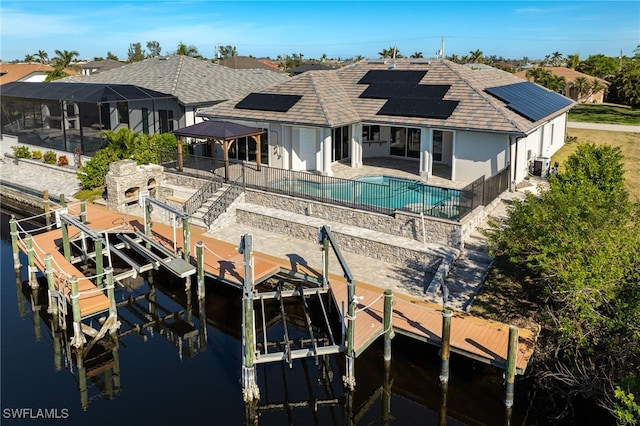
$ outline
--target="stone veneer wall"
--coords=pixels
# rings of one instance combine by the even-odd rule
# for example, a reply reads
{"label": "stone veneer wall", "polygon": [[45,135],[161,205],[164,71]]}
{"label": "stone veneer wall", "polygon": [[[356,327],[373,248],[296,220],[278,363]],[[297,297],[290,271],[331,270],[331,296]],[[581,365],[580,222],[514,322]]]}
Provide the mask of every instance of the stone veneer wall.
{"label": "stone veneer wall", "polygon": [[247,188],[245,198],[247,203],[266,206],[299,214],[359,227],[419,241],[447,246],[459,249],[477,224],[484,218],[484,207],[479,207],[459,222],[434,217],[424,216],[424,221],[419,214],[397,211],[393,217],[385,215],[355,210],[339,206],[324,204],[315,201],[296,198],[283,195],[248,189]]}
{"label": "stone veneer wall", "polygon": [[128,205],[137,204],[139,193],[143,191],[149,191],[151,196],[156,196],[156,188],[162,186],[164,179],[164,167],[151,164],[138,166],[135,160],[122,160],[109,164],[109,171],[105,177],[105,182],[107,189],[107,207],[112,210],[117,211],[121,211],[126,210]]}
{"label": "stone veneer wall", "polygon": [[[341,250],[392,264],[405,266],[420,270],[436,269],[443,257],[427,249],[422,250],[418,244],[415,248],[401,247],[380,241],[365,238],[357,235],[345,234],[332,228],[332,234]],[[300,222],[293,222],[289,220],[266,215],[248,210],[238,209],[236,218],[238,223],[242,223],[288,236],[294,239],[318,243],[319,226]]]}

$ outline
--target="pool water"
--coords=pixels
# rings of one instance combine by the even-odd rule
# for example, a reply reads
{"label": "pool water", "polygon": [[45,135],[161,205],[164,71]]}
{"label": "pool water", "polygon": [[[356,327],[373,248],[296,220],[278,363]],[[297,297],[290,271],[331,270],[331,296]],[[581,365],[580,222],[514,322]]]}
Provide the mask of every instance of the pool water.
{"label": "pool water", "polygon": [[402,209],[416,211],[425,211],[437,206],[455,203],[459,200],[459,191],[430,186],[414,180],[385,176],[369,176],[359,178],[355,180],[336,183],[322,183],[305,180],[295,180],[279,182],[273,186],[279,189],[317,197],[328,198],[386,208],[394,210]]}

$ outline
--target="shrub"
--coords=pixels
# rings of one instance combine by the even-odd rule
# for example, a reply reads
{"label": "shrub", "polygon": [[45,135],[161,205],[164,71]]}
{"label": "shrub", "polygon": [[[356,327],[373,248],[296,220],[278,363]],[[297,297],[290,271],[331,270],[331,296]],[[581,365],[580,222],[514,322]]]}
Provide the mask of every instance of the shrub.
{"label": "shrub", "polygon": [[56,164],[57,159],[57,155],[53,150],[52,152],[51,150],[44,153],[44,162],[47,164]]}
{"label": "shrub", "polygon": [[33,159],[37,159],[38,160],[42,159],[42,155],[43,155],[41,151],[39,150],[33,150],[31,154]]}
{"label": "shrub", "polygon": [[60,166],[65,166],[69,164],[68,157],[67,159],[66,155],[61,155],[58,159],[57,163],[59,167]]}
{"label": "shrub", "polygon": [[17,146],[13,146],[11,147],[16,158],[21,158],[30,159],[31,157],[31,152],[27,146],[19,145]]}

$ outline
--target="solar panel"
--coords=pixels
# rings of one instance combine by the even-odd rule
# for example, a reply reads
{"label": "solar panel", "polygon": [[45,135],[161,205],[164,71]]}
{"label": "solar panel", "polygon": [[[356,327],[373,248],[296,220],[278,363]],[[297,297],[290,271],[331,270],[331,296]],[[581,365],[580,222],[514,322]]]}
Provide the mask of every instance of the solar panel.
{"label": "solar panel", "polygon": [[378,112],[377,115],[385,115],[410,117],[431,118],[446,119],[453,113],[459,102],[450,100],[432,99],[402,98],[393,98],[388,100]]}
{"label": "solar panel", "polygon": [[539,120],[559,110],[572,104],[573,101],[557,93],[548,90],[538,85],[531,82],[523,82],[502,86],[498,86],[485,89],[485,92],[506,103],[508,108],[534,122]]}
{"label": "solar panel", "polygon": [[422,85],[410,83],[390,83],[388,84],[372,84],[367,87],[359,97],[362,98],[384,99],[393,98],[419,98],[442,99],[449,89],[451,85]]}
{"label": "solar panel", "polygon": [[426,74],[427,70],[369,70],[358,82],[358,84],[390,83],[419,83]]}
{"label": "solar panel", "polygon": [[298,102],[303,97],[299,95],[265,94],[267,93],[251,93],[234,106],[235,108],[242,109],[269,111],[286,112]]}

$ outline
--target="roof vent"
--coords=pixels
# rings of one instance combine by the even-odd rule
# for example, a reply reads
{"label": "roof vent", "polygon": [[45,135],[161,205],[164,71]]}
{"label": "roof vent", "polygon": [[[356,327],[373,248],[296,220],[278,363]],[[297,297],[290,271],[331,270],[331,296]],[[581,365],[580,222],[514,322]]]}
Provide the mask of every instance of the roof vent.
{"label": "roof vent", "polygon": [[366,61],[370,64],[386,64],[387,62],[386,60],[382,59],[375,59],[371,60]]}
{"label": "roof vent", "polygon": [[169,59],[167,56],[160,56],[159,55],[158,60],[163,61],[165,61]]}
{"label": "roof vent", "polygon": [[392,62],[389,66],[388,68],[391,69],[395,69],[396,67],[396,66],[395,62]]}

